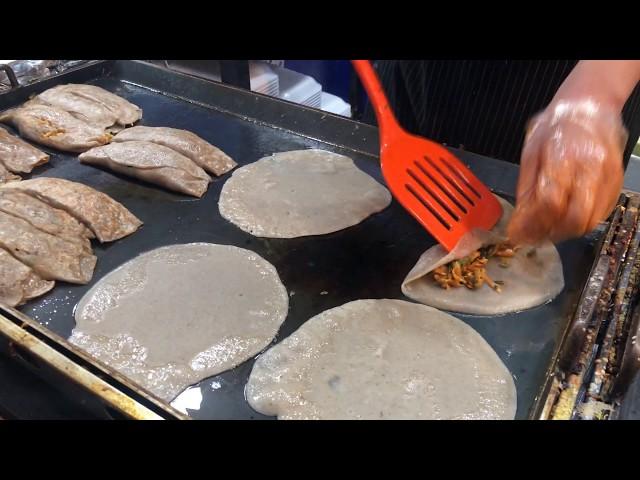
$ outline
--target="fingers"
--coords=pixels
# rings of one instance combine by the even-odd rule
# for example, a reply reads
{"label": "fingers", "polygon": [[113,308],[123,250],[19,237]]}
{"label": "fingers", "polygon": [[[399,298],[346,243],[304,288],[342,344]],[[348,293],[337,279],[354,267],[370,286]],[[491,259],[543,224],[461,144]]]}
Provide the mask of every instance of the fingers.
{"label": "fingers", "polygon": [[540,143],[535,140],[535,123],[532,121],[532,127],[528,130],[527,137],[521,156],[520,173],[517,184],[516,195],[516,205],[507,229],[507,233],[509,237],[513,242],[518,244],[527,242],[527,241],[540,235],[536,230],[540,225],[529,221],[529,220],[538,216],[534,210],[537,204],[534,200],[536,196],[536,183],[538,176],[540,155],[539,152]]}
{"label": "fingers", "polygon": [[598,197],[595,203],[592,215],[587,226],[587,232],[591,231],[601,222],[606,220],[613,210],[616,204],[623,186],[624,173],[621,161],[619,164],[616,163],[606,170],[603,169],[601,178],[608,179],[598,184],[593,190],[598,192]]}
{"label": "fingers", "polygon": [[516,207],[507,228],[507,235],[510,241],[516,245],[537,245],[541,240],[547,236],[548,232],[545,230],[545,226],[531,220],[540,217],[535,207],[526,207]]}
{"label": "fingers", "polygon": [[538,141],[535,133],[537,130],[537,121],[531,122],[527,133],[523,149],[521,154],[520,169],[520,174],[518,180],[516,192],[516,204],[520,203],[522,198],[530,195],[533,191],[538,174],[540,141]]}
{"label": "fingers", "polygon": [[539,135],[545,133],[544,129],[538,130],[538,134],[529,136],[523,151],[521,170],[518,186],[518,193],[515,210],[508,227],[507,233],[512,242],[519,244],[527,244],[534,245],[539,243],[550,235],[556,220],[566,209],[568,188],[565,184],[571,175],[560,176],[558,171],[559,163],[552,159],[559,157],[558,148],[562,148],[562,143],[552,142],[545,142],[548,135]]}
{"label": "fingers", "polygon": [[527,141],[523,150],[520,177],[518,182],[516,207],[508,226],[507,232],[511,241],[517,244],[539,244],[547,239],[556,242],[581,236],[589,232],[608,216],[615,205],[623,182],[622,149],[606,139],[613,133],[606,129],[585,129],[580,125],[570,122],[552,125],[538,125],[534,133],[527,136]]}
{"label": "fingers", "polygon": [[[600,167],[598,178],[593,180],[597,185],[598,199],[595,204],[593,213],[589,223],[588,231],[592,230],[601,222],[607,219],[613,210],[616,204],[623,186],[624,178],[624,169],[622,161],[622,157],[625,144],[621,143],[615,137],[610,143],[606,158]],[[617,136],[623,136],[624,133]]]}
{"label": "fingers", "polygon": [[593,187],[596,186],[583,179],[578,178],[574,183],[572,189],[568,192],[567,203],[564,211],[559,213],[549,233],[549,239],[554,242],[559,242],[574,237],[579,237],[590,231],[590,222],[593,217],[593,213],[596,201]]}
{"label": "fingers", "polygon": [[564,128],[558,127],[547,141],[544,149],[543,168],[541,174],[547,185],[547,190],[539,192],[545,199],[548,208],[547,213],[549,227],[548,238],[555,242],[583,234],[592,215],[594,203],[593,185],[590,181],[594,172],[585,172],[581,166],[585,158],[581,146],[585,140],[583,133],[570,126]]}

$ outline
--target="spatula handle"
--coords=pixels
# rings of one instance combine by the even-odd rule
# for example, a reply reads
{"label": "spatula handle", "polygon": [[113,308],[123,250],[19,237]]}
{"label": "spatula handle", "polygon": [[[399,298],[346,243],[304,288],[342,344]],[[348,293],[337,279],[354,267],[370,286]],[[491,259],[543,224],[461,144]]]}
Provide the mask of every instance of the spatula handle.
{"label": "spatula handle", "polygon": [[374,69],[369,60],[352,60],[351,62],[361,81],[375,110],[379,128],[382,130],[390,131],[395,127],[399,127],[382,86]]}

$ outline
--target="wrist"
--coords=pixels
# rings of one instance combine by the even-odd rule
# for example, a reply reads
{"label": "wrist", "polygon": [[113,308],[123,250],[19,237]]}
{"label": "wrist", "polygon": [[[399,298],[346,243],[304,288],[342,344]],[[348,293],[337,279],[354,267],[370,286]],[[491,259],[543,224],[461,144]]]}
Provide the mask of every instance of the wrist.
{"label": "wrist", "polygon": [[588,60],[579,62],[560,87],[551,103],[554,104],[562,102],[577,102],[589,99],[595,103],[601,105],[604,109],[621,112],[628,98],[640,79],[640,61],[609,61]]}
{"label": "wrist", "polygon": [[565,111],[571,108],[583,113],[589,112],[592,114],[599,111],[620,115],[626,101],[619,96],[606,91],[599,90],[595,91],[591,90],[579,90],[575,89],[571,91],[558,92],[549,105],[547,110],[554,111]]}
{"label": "wrist", "polygon": [[606,122],[611,125],[621,123],[621,115],[616,102],[596,96],[586,96],[581,98],[573,97],[556,99],[548,106],[547,111],[552,125],[564,120],[580,124],[590,124],[595,120],[599,123]]}
{"label": "wrist", "polygon": [[[592,138],[598,138],[622,150],[627,140],[627,131],[624,125],[620,109],[610,102],[591,97],[584,98],[560,99],[551,103],[539,119],[545,121],[552,129],[558,125],[567,125],[572,124],[593,136]],[[536,124],[530,133],[535,130]]]}

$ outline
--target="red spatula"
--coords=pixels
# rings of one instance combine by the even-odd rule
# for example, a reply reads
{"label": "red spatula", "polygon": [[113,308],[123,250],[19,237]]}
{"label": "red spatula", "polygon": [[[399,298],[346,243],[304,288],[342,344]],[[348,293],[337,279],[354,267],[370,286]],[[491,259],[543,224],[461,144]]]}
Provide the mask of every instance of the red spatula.
{"label": "red spatula", "polygon": [[380,156],[382,172],[389,189],[402,206],[412,214],[446,250],[451,251],[465,233],[475,228],[489,230],[496,224],[502,213],[502,207],[490,191],[461,161],[442,145],[408,133],[397,122],[377,76],[370,62],[366,60],[352,60],[354,67],[366,90],[376,113],[380,134]]}

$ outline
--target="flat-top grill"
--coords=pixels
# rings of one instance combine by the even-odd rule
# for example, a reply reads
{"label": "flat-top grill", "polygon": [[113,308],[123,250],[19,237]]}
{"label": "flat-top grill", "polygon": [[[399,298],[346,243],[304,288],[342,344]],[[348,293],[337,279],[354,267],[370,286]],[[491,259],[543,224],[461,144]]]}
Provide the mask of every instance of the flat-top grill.
{"label": "flat-top grill", "polygon": [[[215,179],[202,200],[192,199],[79,163],[75,156],[45,149],[51,156],[50,163],[35,170],[33,176],[54,176],[84,183],[112,196],[145,222],[143,228],[129,237],[107,245],[95,245],[98,264],[91,284],[83,286],[59,283],[52,292],[16,310],[0,307],[0,350],[45,378],[85,409],[100,417],[167,418],[188,418],[65,341],[74,326],[73,308],[82,296],[99,278],[138,254],[163,245],[199,241],[234,245],[253,250],[275,266],[290,295],[290,312],[275,341],[285,339],[305,321],[320,312],[352,300],[370,298],[403,298],[399,285],[422,252],[434,243],[419,225],[395,202],[386,210],[349,229],[328,235],[287,240],[255,238],[220,218],[217,206],[220,190],[228,175]],[[592,417],[592,402],[614,417],[628,381],[636,374],[637,363],[628,361],[635,353],[634,336],[639,324],[636,303],[638,196],[631,193],[622,195],[615,215],[589,236],[559,245],[565,273],[566,289],[552,302],[524,312],[494,317],[456,315],[483,335],[514,375],[518,394],[518,418]],[[362,170],[381,181],[376,128],[319,111],[140,62],[128,61],[94,61],[0,95],[0,111],[18,105],[33,94],[63,83],[92,83],[122,96],[144,109],[141,124],[189,129],[224,150],[242,166],[274,152],[308,148],[320,148],[350,156]],[[268,419],[252,410],[245,401],[244,388],[254,360],[250,360],[232,370],[201,382],[183,395],[197,394],[198,404],[187,410],[191,418],[226,419]],[[512,201],[518,173],[517,166],[461,151],[455,151],[487,186]],[[587,401],[589,408],[576,409]]]}

